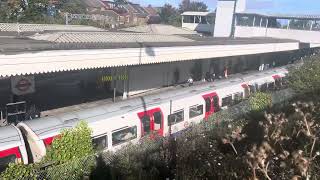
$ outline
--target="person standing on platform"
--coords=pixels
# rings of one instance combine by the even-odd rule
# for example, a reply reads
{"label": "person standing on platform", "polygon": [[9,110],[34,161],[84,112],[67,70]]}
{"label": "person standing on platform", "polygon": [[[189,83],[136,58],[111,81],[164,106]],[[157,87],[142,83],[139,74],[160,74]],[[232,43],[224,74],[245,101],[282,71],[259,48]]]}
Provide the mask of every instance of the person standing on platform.
{"label": "person standing on platform", "polygon": [[224,77],[227,78],[228,78],[228,68],[226,66],[224,69]]}
{"label": "person standing on platform", "polygon": [[191,86],[193,85],[193,80],[191,76],[190,76],[187,82],[188,82],[190,87]]}

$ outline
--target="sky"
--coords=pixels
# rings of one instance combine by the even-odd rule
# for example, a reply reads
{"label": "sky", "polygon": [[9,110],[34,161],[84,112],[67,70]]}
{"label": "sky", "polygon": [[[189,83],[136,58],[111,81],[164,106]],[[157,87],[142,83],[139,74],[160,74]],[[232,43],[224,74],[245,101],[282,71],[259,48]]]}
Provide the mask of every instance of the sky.
{"label": "sky", "polygon": [[[247,9],[249,10],[261,12],[286,13],[287,14],[315,14],[320,15],[320,0],[247,0]],[[154,6],[161,6],[166,3],[173,4],[171,5],[177,6],[182,1],[180,0],[131,0],[134,2],[139,3],[143,5],[147,5],[150,4]],[[209,7],[209,8],[212,12],[214,10],[216,6],[217,0],[196,0],[198,1],[202,1],[206,3]]]}

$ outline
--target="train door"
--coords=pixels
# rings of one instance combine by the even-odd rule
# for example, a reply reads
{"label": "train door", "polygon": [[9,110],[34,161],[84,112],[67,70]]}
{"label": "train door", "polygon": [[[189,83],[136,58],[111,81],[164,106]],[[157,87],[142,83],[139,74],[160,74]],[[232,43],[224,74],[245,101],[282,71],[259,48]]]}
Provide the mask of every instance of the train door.
{"label": "train door", "polygon": [[219,111],[219,99],[216,93],[211,93],[209,94],[203,95],[203,96],[205,103],[205,119],[208,119],[209,116],[215,112]]}
{"label": "train door", "polygon": [[161,136],[163,136],[163,123],[164,121],[163,114],[160,108],[154,108],[156,109],[146,110],[148,111],[138,113],[138,117],[140,118],[141,124],[142,136],[145,136],[151,134],[156,133]]}

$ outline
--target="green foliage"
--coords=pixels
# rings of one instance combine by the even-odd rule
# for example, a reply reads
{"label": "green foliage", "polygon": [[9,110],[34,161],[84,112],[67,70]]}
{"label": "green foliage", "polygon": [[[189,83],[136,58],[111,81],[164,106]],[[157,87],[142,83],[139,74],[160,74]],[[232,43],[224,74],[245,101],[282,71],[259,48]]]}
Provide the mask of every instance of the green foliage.
{"label": "green foliage", "polygon": [[204,2],[198,1],[183,0],[179,6],[179,12],[182,13],[186,11],[197,11],[204,12],[208,11],[208,7]]}
{"label": "green foliage", "polygon": [[320,55],[315,55],[317,56],[312,56],[308,58],[304,64],[300,67],[289,71],[289,86],[297,92],[300,93],[313,93],[318,94],[320,91]]}
{"label": "green foliage", "polygon": [[66,162],[72,160],[84,157],[93,154],[94,150],[93,149],[91,138],[91,130],[85,122],[80,122],[76,127],[72,129],[64,130],[61,134],[61,138],[58,138],[54,140],[51,146],[48,150],[44,160],[46,162],[54,162],[58,164],[61,164]]}
{"label": "green foliage", "polygon": [[263,110],[271,106],[272,102],[272,98],[270,94],[261,92],[258,92],[254,94],[249,98],[249,104],[251,111],[258,112]]}
{"label": "green foliage", "polygon": [[165,24],[169,24],[174,26],[181,27],[181,21],[182,21],[181,17],[181,13],[182,13],[185,11],[207,11],[207,7],[208,8],[206,4],[202,2],[190,2],[190,0],[183,0],[179,6],[179,9],[177,9],[171,5],[170,4],[166,4],[162,7],[160,12],[159,13],[161,20],[161,22]]}
{"label": "green foliage", "polygon": [[1,174],[0,179],[5,180],[20,179],[18,180],[28,177],[28,179],[33,180],[31,179],[36,180],[37,178],[37,177],[35,165],[32,164],[28,165],[20,164],[10,163],[7,169]]}
{"label": "green foliage", "polygon": [[[62,180],[73,179],[80,179],[81,176],[90,172],[94,166],[95,159],[93,155],[94,152],[91,140],[91,130],[86,123],[82,121],[76,127],[72,129],[68,129],[63,131],[60,138],[56,138],[53,142],[46,155],[42,161],[38,164],[22,165],[24,164],[9,164],[9,166],[3,174],[1,174],[0,179],[21,179],[25,178],[34,179],[48,177],[51,179],[58,179]],[[41,173],[41,167],[47,166],[51,164],[54,166],[48,167],[45,171],[45,173]]]}
{"label": "green foliage", "polygon": [[161,9],[160,13],[159,13],[162,23],[169,24],[169,22],[172,23],[171,21],[177,16],[178,16],[176,8],[175,9],[172,5],[168,4],[165,4]]}
{"label": "green foliage", "polygon": [[84,3],[79,0],[61,0],[60,5],[57,7],[63,12],[67,12],[73,14],[85,14],[86,12],[86,7]]}
{"label": "green foliage", "polygon": [[67,180],[71,179],[75,180],[77,179],[81,180],[84,175],[86,175],[90,174],[92,170],[95,166],[95,156],[92,155],[90,156],[79,159],[75,159],[66,163],[57,166],[53,166],[48,168],[43,175],[51,179],[56,180]]}

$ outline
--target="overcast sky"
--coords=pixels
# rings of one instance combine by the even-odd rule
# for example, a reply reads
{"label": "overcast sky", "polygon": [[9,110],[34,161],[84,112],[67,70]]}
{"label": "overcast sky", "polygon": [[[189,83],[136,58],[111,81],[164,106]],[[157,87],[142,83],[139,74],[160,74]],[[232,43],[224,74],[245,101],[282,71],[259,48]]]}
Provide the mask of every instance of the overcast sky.
{"label": "overcast sky", "polygon": [[[288,13],[291,14],[316,14],[320,15],[320,0],[247,0],[247,9],[251,10],[255,10],[263,12]],[[145,5],[146,5],[150,4],[156,6],[161,6],[166,3],[168,3],[176,6],[182,1],[180,0],[133,0],[131,1]],[[209,6],[210,10],[214,10],[216,6],[217,0],[202,0],[204,2]]]}

